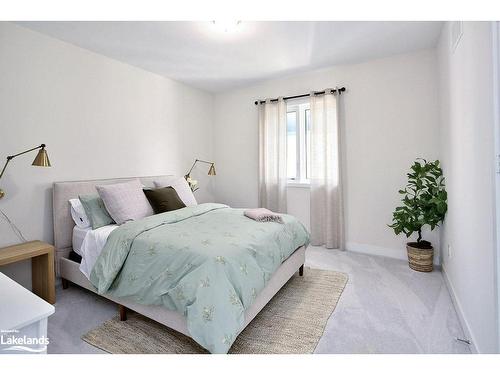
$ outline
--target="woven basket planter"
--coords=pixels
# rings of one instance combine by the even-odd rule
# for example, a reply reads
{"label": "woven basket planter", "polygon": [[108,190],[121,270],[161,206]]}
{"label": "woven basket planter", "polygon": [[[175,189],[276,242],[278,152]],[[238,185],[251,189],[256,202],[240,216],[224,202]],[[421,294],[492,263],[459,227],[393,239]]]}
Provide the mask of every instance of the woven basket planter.
{"label": "woven basket planter", "polygon": [[417,248],[412,246],[412,243],[408,243],[407,246],[408,259],[410,268],[416,271],[423,272],[433,272],[433,248],[427,249],[423,249]]}

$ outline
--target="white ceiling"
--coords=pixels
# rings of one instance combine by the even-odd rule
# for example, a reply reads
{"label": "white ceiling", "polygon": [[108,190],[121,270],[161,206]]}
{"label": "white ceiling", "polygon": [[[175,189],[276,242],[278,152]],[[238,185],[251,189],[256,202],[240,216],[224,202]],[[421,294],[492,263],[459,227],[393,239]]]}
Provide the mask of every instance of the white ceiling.
{"label": "white ceiling", "polygon": [[212,22],[172,22],[17,22],[23,26],[112,58],[211,92],[219,92],[296,72],[300,72],[338,64],[354,63],[436,46],[442,22],[241,22],[233,32],[224,32],[217,29]]}

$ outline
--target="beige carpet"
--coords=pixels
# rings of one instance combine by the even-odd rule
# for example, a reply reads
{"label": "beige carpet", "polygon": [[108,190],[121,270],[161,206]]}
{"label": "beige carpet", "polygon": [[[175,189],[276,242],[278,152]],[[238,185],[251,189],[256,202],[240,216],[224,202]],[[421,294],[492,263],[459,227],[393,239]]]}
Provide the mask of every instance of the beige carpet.
{"label": "beige carpet", "polygon": [[[328,319],[334,310],[349,277],[343,273],[305,268],[304,277],[295,275],[266,306],[238,337],[229,353],[244,354],[300,354],[313,352],[322,335]],[[117,316],[82,336],[85,341],[107,352],[115,354],[172,354],[205,353],[207,352],[191,339],[141,315],[130,312],[127,321],[121,322]]]}

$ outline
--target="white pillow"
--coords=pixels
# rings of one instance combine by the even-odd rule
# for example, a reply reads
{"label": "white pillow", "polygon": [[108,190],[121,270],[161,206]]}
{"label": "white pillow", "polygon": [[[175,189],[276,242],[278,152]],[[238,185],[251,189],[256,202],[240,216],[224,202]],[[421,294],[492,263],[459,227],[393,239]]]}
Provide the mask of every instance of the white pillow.
{"label": "white pillow", "polygon": [[161,188],[171,186],[175,190],[179,197],[183,202],[187,206],[193,206],[198,204],[195,197],[188,184],[186,180],[182,177],[167,176],[153,182],[156,188]]}
{"label": "white pillow", "polygon": [[90,222],[86,214],[83,206],[80,200],[78,199],[70,199],[69,201],[71,208],[71,215],[76,225],[77,226],[81,228],[87,228],[91,226]]}
{"label": "white pillow", "polygon": [[137,179],[135,179],[127,182],[114,184],[96,186],[96,190],[103,201],[108,212],[117,224],[120,225],[126,222],[141,219],[154,214],[153,210],[143,191],[141,182]]}

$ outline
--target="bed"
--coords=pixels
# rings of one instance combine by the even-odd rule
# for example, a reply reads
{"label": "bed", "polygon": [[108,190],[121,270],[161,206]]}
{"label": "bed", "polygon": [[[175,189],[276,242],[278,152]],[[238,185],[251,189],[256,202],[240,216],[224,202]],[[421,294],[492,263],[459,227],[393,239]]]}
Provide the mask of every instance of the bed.
{"label": "bed", "polygon": [[[214,344],[209,344],[203,340],[203,334],[197,333],[193,323],[189,318],[189,314],[167,308],[163,305],[139,303],[138,298],[123,296],[116,292],[120,290],[119,278],[128,270],[123,264],[127,265],[132,262],[134,250],[131,244],[124,252],[123,262],[115,266],[120,275],[109,280],[108,287],[103,289],[98,282],[90,282],[88,277],[80,269],[80,263],[69,258],[74,246],[80,246],[85,233],[74,232],[74,223],[71,217],[68,201],[82,194],[96,193],[95,186],[127,181],[131,178],[117,179],[65,182],[54,183],[53,192],[54,238],[56,253],[56,271],[63,281],[63,287],[67,287],[69,281],[98,294],[97,285],[102,296],[118,304],[121,319],[126,320],[126,310],[130,309],[194,339],[212,353],[222,353],[227,352],[239,333],[244,329],[281,288],[297,271],[302,275],[307,241],[293,249],[290,254],[283,255],[277,267],[269,275],[258,290],[252,297],[250,302],[245,302],[241,314],[241,321],[230,336],[225,335],[222,339],[223,345],[218,341]],[[231,220],[243,220],[239,211],[215,204],[204,204],[190,210],[182,209],[185,217],[177,218],[180,215],[168,213],[145,219],[146,224],[129,224],[132,231],[140,227],[141,235],[147,236],[163,227],[164,232],[171,232],[167,224],[180,222],[185,226],[206,214],[207,221],[227,217]],[[154,180],[165,176],[138,177],[146,187],[152,187]],[[124,229],[122,234],[113,237],[117,247],[121,237],[126,234]],[[216,263],[224,264],[222,257],[214,257]],[[243,302],[243,295],[230,296],[237,302],[239,296]],[[131,242],[140,242],[138,236]],[[214,227],[213,230],[221,231],[221,227]],[[275,224],[268,223],[266,230]],[[108,249],[115,245],[106,243]],[[215,273],[211,278],[217,278],[219,273]],[[227,234],[227,231],[223,231],[220,238]],[[202,314],[210,314],[214,311],[206,311]],[[248,274],[246,267],[240,269]]]}

